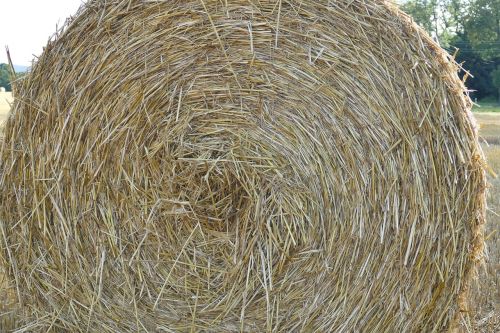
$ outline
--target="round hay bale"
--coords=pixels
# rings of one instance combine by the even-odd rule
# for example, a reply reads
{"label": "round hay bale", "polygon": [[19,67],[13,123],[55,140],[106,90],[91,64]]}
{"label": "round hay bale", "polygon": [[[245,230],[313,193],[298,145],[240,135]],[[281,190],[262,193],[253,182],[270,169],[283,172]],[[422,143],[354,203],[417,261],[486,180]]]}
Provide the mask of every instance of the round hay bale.
{"label": "round hay bale", "polygon": [[403,13],[385,1],[228,1],[204,0],[170,1],[94,1],[88,2],[49,45],[25,78],[17,84],[13,112],[7,122],[1,156],[0,211],[3,259],[20,303],[19,324],[31,331],[166,332],[204,331],[209,332],[426,332],[452,329],[465,311],[468,286],[482,248],[485,199],[484,162],[469,110],[471,104],[457,75],[458,65]]}

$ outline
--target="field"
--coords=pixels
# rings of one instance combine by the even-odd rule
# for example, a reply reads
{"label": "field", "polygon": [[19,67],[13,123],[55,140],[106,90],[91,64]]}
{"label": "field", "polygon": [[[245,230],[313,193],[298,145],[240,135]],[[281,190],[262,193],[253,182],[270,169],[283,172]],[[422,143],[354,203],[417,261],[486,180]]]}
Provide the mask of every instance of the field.
{"label": "field", "polygon": [[500,114],[500,107],[495,99],[489,98],[480,101],[474,106],[473,111],[477,113],[490,112],[499,112]]}
{"label": "field", "polygon": [[[480,133],[482,137],[482,145],[491,169],[489,176],[490,187],[488,197],[488,223],[485,234],[487,239],[487,247],[485,263],[479,272],[477,281],[474,286],[473,301],[474,305],[471,310],[475,320],[473,324],[477,332],[500,332],[500,236],[498,232],[500,225],[500,177],[495,177],[495,173],[500,176],[500,109],[492,104],[480,109],[487,112],[475,112],[476,119],[480,125]],[[12,314],[6,310],[9,308],[4,301],[0,301],[0,331],[5,331],[7,327],[11,326]],[[6,118],[9,110],[10,93],[0,93],[0,127]],[[8,293],[0,271],[0,299],[10,299]]]}
{"label": "field", "polygon": [[482,147],[487,158],[490,169],[488,178],[490,185],[488,195],[487,225],[485,235],[487,242],[485,265],[480,269],[478,279],[474,287],[474,293],[473,298],[476,305],[474,310],[476,322],[476,327],[479,332],[500,332],[500,236],[498,232],[500,225],[500,112],[487,112],[475,113],[475,117],[480,125],[480,134],[482,138]]}
{"label": "field", "polygon": [[0,126],[3,126],[3,122],[4,122],[8,114],[10,106],[9,103],[12,99],[12,94],[10,93],[6,93],[0,92]]}

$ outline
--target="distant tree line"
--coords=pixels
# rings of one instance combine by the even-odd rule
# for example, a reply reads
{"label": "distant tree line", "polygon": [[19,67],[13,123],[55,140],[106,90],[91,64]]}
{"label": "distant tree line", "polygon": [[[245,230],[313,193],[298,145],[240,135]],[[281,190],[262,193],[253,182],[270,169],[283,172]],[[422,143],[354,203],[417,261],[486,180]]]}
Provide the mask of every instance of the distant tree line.
{"label": "distant tree line", "polygon": [[[466,85],[471,90],[471,97],[479,99],[488,98],[495,98],[500,105],[500,0],[400,0],[402,9],[413,17],[415,21],[428,31],[435,40],[451,54],[457,54],[455,59],[468,72],[474,77],[467,78]],[[460,74],[465,76],[465,71]]]}
{"label": "distant tree line", "polygon": [[6,64],[0,64],[0,87],[2,87],[6,89],[6,91],[11,91],[10,74],[9,66]]}

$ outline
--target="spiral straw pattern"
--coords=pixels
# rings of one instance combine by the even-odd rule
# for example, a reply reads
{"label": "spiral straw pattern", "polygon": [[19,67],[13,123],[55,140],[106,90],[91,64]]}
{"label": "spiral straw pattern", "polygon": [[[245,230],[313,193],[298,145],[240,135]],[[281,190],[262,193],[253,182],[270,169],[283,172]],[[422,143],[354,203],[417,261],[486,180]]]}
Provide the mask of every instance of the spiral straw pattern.
{"label": "spiral straw pattern", "polygon": [[12,114],[8,120],[0,156],[1,255],[19,302],[18,326],[26,331],[111,332],[424,332],[452,330],[466,317],[467,293],[476,262],[482,253],[485,200],[484,162],[465,89],[457,75],[458,65],[421,29],[388,1],[230,0],[139,1],[95,0],[88,2],[49,43],[29,74],[17,83]]}

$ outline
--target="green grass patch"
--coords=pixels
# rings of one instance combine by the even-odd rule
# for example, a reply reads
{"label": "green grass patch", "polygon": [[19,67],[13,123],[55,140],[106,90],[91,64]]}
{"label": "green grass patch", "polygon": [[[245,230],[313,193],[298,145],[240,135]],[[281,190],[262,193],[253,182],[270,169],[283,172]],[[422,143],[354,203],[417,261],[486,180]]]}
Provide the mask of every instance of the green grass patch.
{"label": "green grass patch", "polygon": [[475,112],[500,112],[500,106],[497,101],[493,98],[488,98],[479,101],[475,104],[479,104],[478,105],[474,105],[472,111]]}
{"label": "green grass patch", "polygon": [[472,110],[474,112],[496,112],[500,113],[500,106],[487,106],[481,105],[480,107],[474,106]]}

